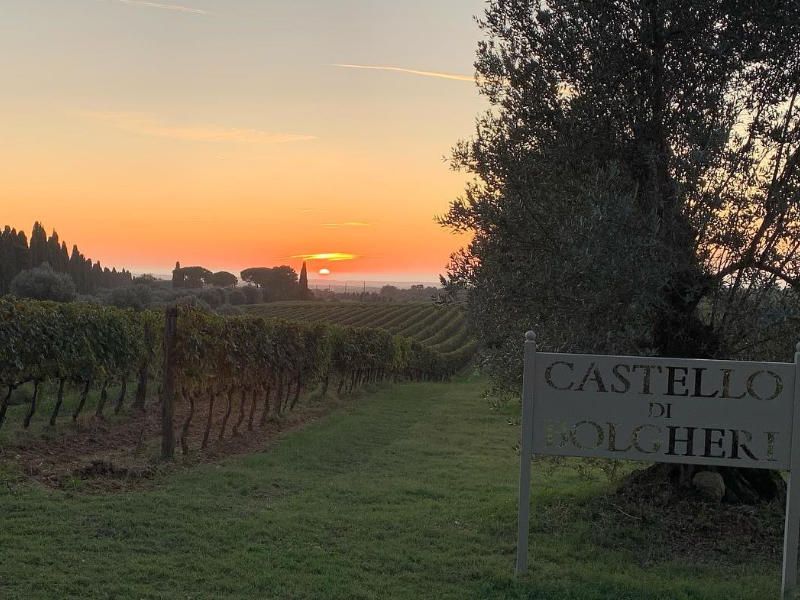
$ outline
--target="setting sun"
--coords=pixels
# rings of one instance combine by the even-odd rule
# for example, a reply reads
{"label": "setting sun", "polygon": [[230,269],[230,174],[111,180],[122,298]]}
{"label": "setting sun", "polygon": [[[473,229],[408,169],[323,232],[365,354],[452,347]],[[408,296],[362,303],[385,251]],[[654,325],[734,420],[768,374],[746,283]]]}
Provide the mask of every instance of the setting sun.
{"label": "setting sun", "polygon": [[326,268],[323,268],[318,271],[319,275],[326,276],[331,274],[331,272],[330,270]]}
{"label": "setting sun", "polygon": [[[345,3],[186,0],[182,3],[123,0],[40,3],[12,0],[3,3],[3,54],[16,57],[4,74],[17,85],[17,95],[0,98],[4,113],[0,162],[4,166],[0,201],[5,225],[28,231],[36,220],[108,267],[167,277],[176,261],[235,273],[252,266],[288,264],[298,270],[303,259],[348,262],[336,276],[378,280],[437,281],[453,251],[469,242],[434,222],[463,191],[467,178],[441,163],[455,143],[473,133],[474,116],[485,107],[474,83],[472,59],[479,34],[472,21],[484,2],[464,0],[455,11],[449,3],[365,3],[366,13]],[[354,38],[351,23],[367,14],[378,16]],[[448,35],[418,35],[419,22]],[[53,30],[53,23],[70,23],[69,27]]]}

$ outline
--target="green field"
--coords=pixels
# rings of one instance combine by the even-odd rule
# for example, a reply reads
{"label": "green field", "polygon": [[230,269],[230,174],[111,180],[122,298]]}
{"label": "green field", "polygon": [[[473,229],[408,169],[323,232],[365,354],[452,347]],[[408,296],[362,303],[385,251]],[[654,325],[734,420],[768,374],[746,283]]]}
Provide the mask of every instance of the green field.
{"label": "green field", "polygon": [[317,322],[358,327],[373,327],[386,329],[394,334],[414,339],[445,355],[456,352],[465,352],[465,348],[470,348],[472,352],[477,346],[467,327],[464,311],[457,307],[424,303],[384,304],[380,303],[290,301],[262,304],[247,307],[248,313],[265,317],[274,317],[303,322]]}
{"label": "green field", "polygon": [[55,598],[91,598],[468,599],[746,599],[776,597],[779,583],[778,559],[749,553],[732,540],[730,549],[699,555],[684,547],[675,552],[661,541],[671,534],[655,520],[636,520],[610,508],[609,484],[604,479],[587,479],[573,468],[533,469],[532,575],[519,581],[513,577],[518,459],[514,451],[517,433],[512,407],[492,407],[482,396],[486,381],[470,380],[444,384],[406,384],[380,388],[300,431],[283,434],[268,452],[225,459],[222,463],[179,468],[132,491],[111,493],[78,482],[69,490],[46,489],[6,470],[0,482],[0,548],[0,596],[4,599]]}

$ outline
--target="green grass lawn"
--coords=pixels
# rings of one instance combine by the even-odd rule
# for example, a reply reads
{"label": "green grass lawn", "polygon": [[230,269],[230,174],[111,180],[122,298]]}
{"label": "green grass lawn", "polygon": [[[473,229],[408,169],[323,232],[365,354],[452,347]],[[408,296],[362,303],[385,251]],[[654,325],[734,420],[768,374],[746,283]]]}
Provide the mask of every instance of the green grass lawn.
{"label": "green grass lawn", "polygon": [[513,577],[518,459],[513,450],[518,429],[508,425],[510,409],[492,410],[480,394],[486,382],[476,380],[447,384],[411,384],[386,387],[300,431],[286,434],[269,452],[183,469],[136,491],[115,494],[49,490],[5,475],[0,485],[0,598],[294,598],[503,599],[748,599],[778,597],[779,575],[778,561],[755,558],[700,562],[654,554],[657,558],[641,556],[648,536],[639,524],[607,532],[593,517],[592,500],[609,491],[603,479],[588,481],[573,469],[535,470],[533,486],[532,573],[522,580]]}

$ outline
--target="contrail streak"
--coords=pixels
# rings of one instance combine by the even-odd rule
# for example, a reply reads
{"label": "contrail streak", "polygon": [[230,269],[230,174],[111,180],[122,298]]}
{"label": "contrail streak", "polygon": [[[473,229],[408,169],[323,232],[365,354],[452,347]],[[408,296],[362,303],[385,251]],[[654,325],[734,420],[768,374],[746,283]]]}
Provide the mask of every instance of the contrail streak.
{"label": "contrail streak", "polygon": [[180,5],[159,3],[146,0],[114,0],[117,2],[130,5],[142,6],[185,13],[201,15],[207,15],[212,14],[207,11]]}
{"label": "contrail streak", "polygon": [[355,64],[337,64],[331,66],[343,68],[370,70],[390,71],[427,77],[437,78],[460,81],[475,82],[475,77],[471,76],[456,74],[427,71],[390,66],[359,65]]}

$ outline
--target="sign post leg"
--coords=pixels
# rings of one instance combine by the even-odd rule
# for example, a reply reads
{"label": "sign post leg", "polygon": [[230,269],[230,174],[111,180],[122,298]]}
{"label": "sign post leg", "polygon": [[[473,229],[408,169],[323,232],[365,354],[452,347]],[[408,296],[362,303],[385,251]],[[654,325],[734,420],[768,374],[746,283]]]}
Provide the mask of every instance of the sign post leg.
{"label": "sign post leg", "polygon": [[800,531],[800,490],[796,489],[795,475],[791,471],[789,475],[785,524],[782,575],[782,599],[790,599],[797,583],[798,535]]}
{"label": "sign post leg", "polygon": [[520,440],[520,467],[518,521],[518,539],[515,574],[520,575],[526,573],[528,568],[528,541],[530,514],[530,501],[531,467],[533,436],[533,397],[535,378],[535,358],[536,350],[535,335],[532,331],[528,331],[525,336],[522,402],[522,422]]}
{"label": "sign post leg", "polygon": [[781,595],[782,600],[791,598],[797,584],[797,573],[798,545],[800,534],[800,490],[797,486],[800,482],[795,479],[795,469],[800,468],[800,378],[800,343],[796,347],[795,362],[794,401],[791,441],[790,468],[788,477],[783,557]]}

